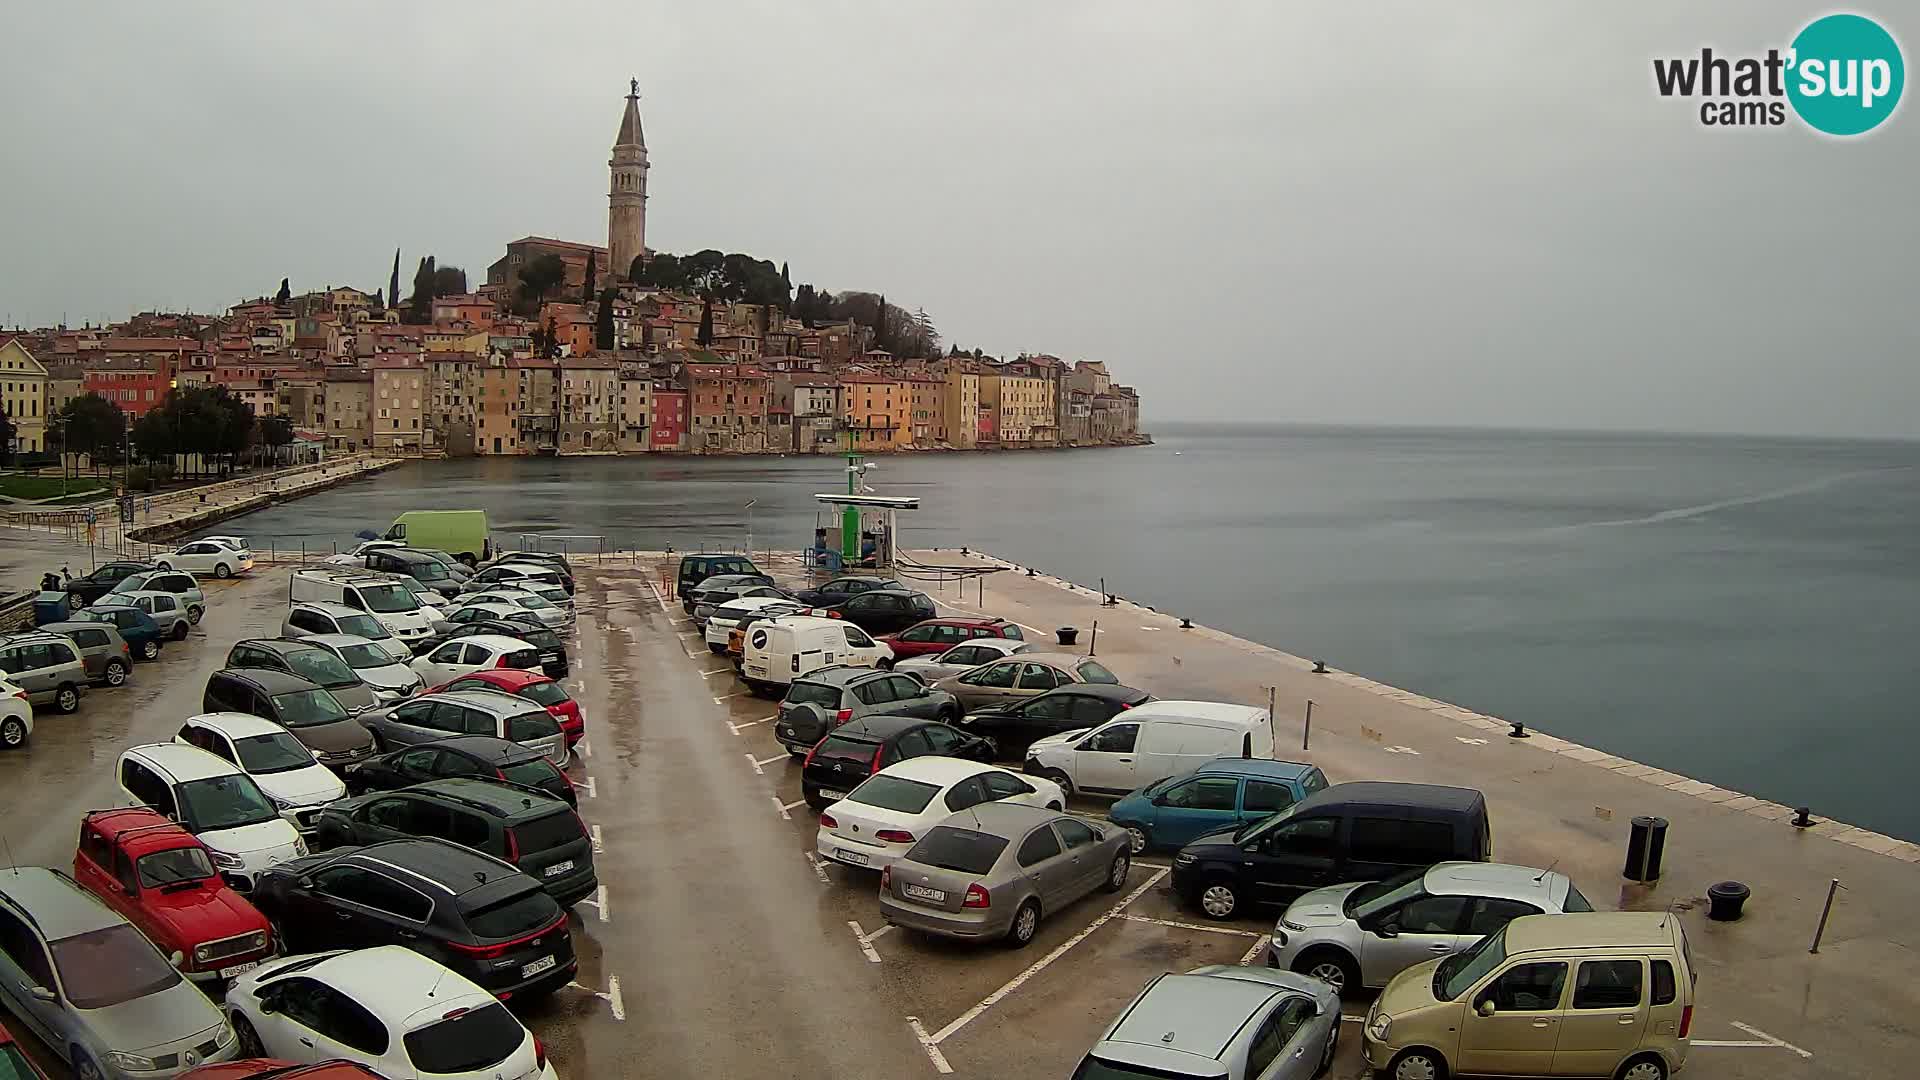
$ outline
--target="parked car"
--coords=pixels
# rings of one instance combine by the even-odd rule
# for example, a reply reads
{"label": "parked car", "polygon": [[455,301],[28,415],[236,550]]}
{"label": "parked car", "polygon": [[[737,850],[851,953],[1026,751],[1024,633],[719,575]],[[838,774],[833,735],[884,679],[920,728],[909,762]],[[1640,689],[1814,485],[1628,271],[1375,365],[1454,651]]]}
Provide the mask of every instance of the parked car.
{"label": "parked car", "polygon": [[1491,841],[1484,796],[1476,790],[1432,785],[1377,782],[1355,782],[1332,785],[1257,823],[1203,836],[1183,847],[1173,861],[1170,881],[1176,894],[1211,918],[1228,919],[1252,904],[1285,903],[1301,892],[1339,882],[1381,880],[1406,870],[1446,861],[1490,861]]}
{"label": "parked car", "polygon": [[453,736],[390,752],[345,768],[343,779],[349,792],[355,795],[395,789],[443,777],[481,777],[541,790],[575,806],[578,798],[572,783],[540,751],[503,739],[483,735]]}
{"label": "parked car", "polygon": [[0,672],[35,705],[51,705],[57,712],[70,713],[76,712],[91,683],[79,646],[60,634],[36,631],[0,636]]}
{"label": "parked car", "polygon": [[224,669],[211,674],[203,691],[202,709],[207,712],[236,712],[249,714],[277,723],[313,752],[322,765],[337,769],[366,758],[374,752],[374,738],[331,693],[304,677],[263,669]]}
{"label": "parked car", "polygon": [[362,561],[367,570],[407,576],[433,591],[438,598],[450,600],[460,594],[467,580],[466,571],[457,573],[448,565],[424,552],[401,548],[383,548],[367,552]]}
{"label": "parked car", "polygon": [[123,579],[134,574],[158,569],[153,563],[136,561],[114,561],[102,564],[87,575],[69,578],[65,584],[71,607],[76,610],[93,603],[109,592]]}
{"label": "parked car", "polygon": [[176,641],[184,641],[190,634],[194,620],[177,595],[164,591],[111,592],[108,599],[138,608],[153,620],[167,638]]}
{"label": "parked car", "polygon": [[816,586],[795,591],[794,598],[808,606],[832,606],[861,593],[878,589],[903,589],[903,585],[894,579],[872,575],[843,575],[828,579]]}
{"label": "parked car", "polygon": [[1267,966],[1300,972],[1330,983],[1337,990],[1382,986],[1410,966],[1463,951],[1521,916],[1593,911],[1593,907],[1565,875],[1532,867],[1476,862],[1451,862],[1408,870],[1382,881],[1336,885],[1302,894],[1285,909],[1268,941]]}
{"label": "parked car", "polygon": [[942,653],[963,642],[976,639],[1005,639],[1018,642],[1023,640],[1023,632],[1018,624],[999,618],[954,617],[928,619],[881,639],[893,650],[896,660]]}
{"label": "parked car", "polygon": [[1293,973],[1230,965],[1208,965],[1183,974],[1163,974],[1152,979],[1088,1053],[1072,1076],[1077,1080],[1152,1076],[1172,1080],[1191,1077],[1218,1080],[1305,1080],[1325,1074],[1335,1057],[1342,1020],[1338,995],[1328,985]]}
{"label": "parked car", "polygon": [[181,570],[222,579],[249,572],[255,567],[252,552],[244,548],[235,548],[224,543],[204,539],[183,544],[172,552],[157,556],[154,560],[156,566],[163,570]]}
{"label": "parked car", "polygon": [[477,983],[431,958],[396,945],[283,958],[241,979],[227,993],[226,1004],[246,1054],[265,1054],[314,1067],[279,1069],[267,1074],[230,1071],[217,1074],[220,1078],[270,1075],[278,1080],[352,1080],[361,1076],[398,1080],[521,1078],[528,1080],[558,1080],[541,1044],[512,1013]]}
{"label": "parked car", "polygon": [[96,604],[86,609],[74,613],[71,622],[95,622],[113,626],[129,646],[135,658],[146,661],[156,660],[160,653],[165,636],[159,625],[145,612],[134,606],[115,602]]}
{"label": "parked car", "polygon": [[122,805],[148,807],[186,827],[210,849],[213,864],[237,890],[250,892],[259,874],[271,866],[306,854],[306,847],[292,824],[279,816],[277,809],[252,779],[236,765],[196,747],[169,742],[134,746],[120,753],[116,773]]}
{"label": "parked car", "polygon": [[1050,916],[1097,889],[1116,893],[1126,882],[1131,862],[1126,837],[1120,830],[1097,826],[1058,811],[1004,802],[980,804],[953,815],[926,832],[906,854],[881,870],[880,911],[888,923],[923,933],[968,940],[999,940],[1017,948],[1032,942],[1042,916]]}
{"label": "parked car", "polygon": [[263,875],[254,902],[272,920],[289,953],[400,944],[441,963],[504,1000],[541,997],[569,981],[578,965],[565,913],[534,879],[500,860],[445,840],[419,837],[321,853],[288,863]]}
{"label": "parked car", "polygon": [[1464,952],[1408,968],[1389,981],[1361,1024],[1366,1064],[1391,1080],[1483,1073],[1664,1080],[1687,1064],[1696,973],[1681,918],[1669,911],[1524,916],[1517,918]]}
{"label": "parked car", "polygon": [[750,598],[770,599],[800,607],[785,590],[773,585],[761,584],[741,584],[715,587],[703,586],[697,595],[698,600],[692,613],[693,624],[704,632],[711,617],[724,606],[737,601]]}
{"label": "parked car", "polygon": [[317,824],[319,843],[325,847],[369,844],[410,837],[436,837],[474,849],[513,865],[543,886],[565,908],[595,893],[598,883],[587,829],[572,806],[539,790],[472,776],[433,780],[393,791],[374,792],[336,803],[321,813]]}
{"label": "parked car", "polygon": [[527,550],[522,549],[496,553],[494,557],[480,567],[482,569],[492,566],[513,563],[529,562],[547,565],[570,577],[573,576],[573,568],[566,554],[558,552]]}
{"label": "parked car", "polygon": [[775,738],[796,757],[822,740],[831,730],[858,717],[889,715],[935,720],[950,724],[960,719],[959,707],[951,695],[929,688],[910,675],[860,667],[822,668],[792,682],[779,708],[774,729]]}
{"label": "parked car", "polygon": [[363,1065],[340,1059],[332,1059],[309,1065],[273,1058],[253,1057],[197,1067],[180,1074],[181,1080],[248,1080],[253,1077],[262,1080],[383,1080],[382,1076]]}
{"label": "parked car", "polygon": [[320,601],[292,603],[283,622],[279,636],[291,640],[301,640],[314,635],[348,634],[371,641],[396,660],[405,663],[414,655],[413,649],[373,616],[343,604]]}
{"label": "parked car", "polygon": [[[1154,700],[1147,692],[1123,685],[1093,682],[1078,682],[1015,701],[983,707],[966,713],[960,724],[965,730],[993,738],[1004,757],[1023,759],[1029,746],[1053,735],[1096,728],[1129,709],[1137,708]],[[987,647],[989,642],[978,642],[957,648]],[[904,664],[895,670],[908,670]]]}
{"label": "parked car", "polygon": [[1034,643],[1005,638],[985,637],[976,638],[936,653],[926,653],[906,659],[896,660],[892,665],[893,670],[911,673],[930,684],[1018,653],[1035,651],[1039,648]]}
{"label": "parked car", "polygon": [[830,804],[820,815],[815,849],[822,857],[847,865],[880,869],[906,854],[922,835],[954,813],[997,800],[1063,811],[1067,795],[1045,779],[1021,776],[993,766],[951,758],[928,756],[906,760],[886,767],[861,783],[844,799]]}
{"label": "parked car", "polygon": [[472,567],[492,555],[492,550],[486,514],[484,510],[418,510],[401,513],[382,536],[387,539],[405,542],[408,546],[441,550]]}
{"label": "parked car", "polygon": [[990,763],[996,752],[991,740],[970,736],[942,721],[895,715],[869,715],[840,725],[825,736],[806,754],[802,772],[802,792],[806,803],[817,811],[840,799],[869,776],[887,766],[912,757],[936,755]]}
{"label": "parked car", "polygon": [[77,647],[90,682],[97,686],[117,687],[125,684],[129,676],[132,662],[131,646],[112,624],[87,621],[45,623],[37,628],[43,632],[58,634],[67,638]]}
{"label": "parked car", "polygon": [[556,680],[538,672],[501,668],[494,668],[474,672],[433,688],[429,693],[466,690],[493,691],[509,694],[541,705],[551,713],[565,735],[570,748],[584,736],[584,719],[579,705]]}
{"label": "parked car", "polygon": [[310,639],[294,640],[254,638],[238,641],[229,651],[225,665],[228,670],[254,670],[278,672],[301,677],[323,688],[351,714],[357,715],[381,704],[373,688],[360,678],[338,654]]}
{"label": "parked car", "polygon": [[524,585],[532,581],[561,588],[571,597],[573,580],[571,575],[549,565],[535,562],[497,562],[484,569],[477,571],[467,583],[464,591],[481,592],[497,585]]}
{"label": "parked car", "polygon": [[1263,820],[1329,785],[1318,766],[1259,758],[1222,757],[1206,762],[1192,771],[1158,780],[1117,800],[1109,809],[1108,818],[1131,834],[1135,854],[1154,849],[1178,849],[1197,837]]}
{"label": "parked car", "polygon": [[234,764],[250,776],[283,818],[303,832],[311,832],[320,808],[347,795],[343,781],[331,770],[319,763],[310,749],[277,723],[246,713],[215,712],[191,715],[175,735],[175,742],[198,748]]}
{"label": "parked car", "polygon": [[465,580],[471,577],[476,569],[467,565],[449,553],[432,548],[408,546],[394,549],[408,553],[423,555],[445,566],[457,580]]}
{"label": "parked car", "polygon": [[475,671],[494,668],[515,668],[523,670],[540,670],[542,666],[540,651],[530,644],[515,638],[502,635],[476,635],[449,640],[411,661],[411,666],[427,685],[436,685]]}
{"label": "parked car", "polygon": [[757,614],[794,614],[806,610],[803,606],[787,598],[778,596],[749,596],[729,601],[717,607],[709,614],[703,629],[703,635],[710,652],[723,655],[727,652],[731,633],[747,619]]}
{"label": "parked car", "polygon": [[1221,756],[1270,759],[1274,752],[1272,721],[1266,709],[1228,703],[1193,701],[1154,701],[1137,706],[1098,727],[1043,737],[1030,745],[1025,756],[1025,770],[1053,779],[1070,790],[1117,796],[1153,781],[1186,772]]}
{"label": "parked car", "polygon": [[484,602],[504,607],[526,611],[538,616],[545,625],[554,629],[564,629],[573,623],[574,617],[570,611],[541,596],[524,590],[496,587],[488,591],[463,595],[459,600],[460,607]]}
{"label": "parked car", "polygon": [[273,953],[275,945],[266,918],[223,880],[212,864],[210,849],[184,828],[147,808],[96,810],[84,815],[72,864],[74,879],[103,903],[128,920],[163,951],[178,958],[173,965],[191,979],[204,983],[218,982],[246,972]]}
{"label": "parked car", "polygon": [[363,720],[383,750],[435,741],[453,735],[483,735],[506,739],[540,751],[555,765],[564,768],[570,759],[565,737],[551,713],[538,703],[493,690],[483,691],[465,690],[420,696],[396,706],[369,714]]}
{"label": "parked car", "polygon": [[347,551],[334,554],[320,561],[330,565],[352,568],[365,567],[364,557],[372,551],[405,547],[406,545],[397,540],[374,539],[360,542]]}
{"label": "parked car", "polygon": [[18,1080],[47,1080],[46,1076],[26,1056],[20,1049],[12,1034],[4,1025],[0,1025],[0,1074]]}
{"label": "parked car", "polygon": [[845,620],[876,636],[892,634],[906,629],[917,623],[936,616],[937,610],[933,600],[924,593],[905,589],[874,589],[859,594],[833,605],[824,605],[825,610],[836,613]]}
{"label": "parked car", "polygon": [[1035,651],[993,662],[940,681],[935,686],[954,695],[968,712],[995,706],[1006,705],[1076,683],[1120,684],[1120,680],[1097,660],[1069,653]]}
{"label": "parked car", "polygon": [[8,749],[18,749],[26,744],[33,731],[33,712],[27,692],[4,676],[0,674],[0,745]]}
{"label": "parked car", "polygon": [[759,570],[750,559],[732,553],[691,553],[682,556],[677,569],[676,597],[682,601],[686,611],[691,613],[691,605],[685,604],[692,589],[710,577],[720,574],[760,574]]}
{"label": "parked car", "polygon": [[786,688],[791,682],[820,669],[835,666],[874,667],[891,658],[891,651],[859,628],[840,620],[806,615],[786,615],[756,623],[745,638],[740,675],[753,692],[765,694]]}
{"label": "parked car", "polygon": [[409,643],[429,637],[431,625],[442,617],[439,608],[422,604],[413,591],[392,578],[363,571],[329,568],[296,569],[290,577],[289,600],[293,603],[328,602],[371,614],[401,640]]}
{"label": "parked car", "polygon": [[500,619],[481,618],[468,622],[452,624],[442,637],[432,642],[422,651],[430,652],[443,641],[485,635],[505,636],[525,642],[538,650],[542,672],[552,678],[560,678],[569,673],[570,668],[564,642],[555,631],[546,628],[533,613],[521,611]]}
{"label": "parked car", "polygon": [[[371,691],[376,704],[386,705],[395,703],[423,689],[423,681],[407,662],[395,658],[373,641],[353,635],[336,634],[332,635],[313,635],[300,639],[301,643],[314,645],[332,654],[349,669],[354,677]],[[329,686],[329,690],[346,705],[357,697],[349,686],[346,696],[339,689]]]}
{"label": "parked car", "polygon": [[766,573],[752,573],[718,574],[708,577],[684,596],[682,602],[683,612],[691,617],[697,617],[698,607],[702,604],[722,603],[742,595],[734,590],[760,587],[775,588],[776,582]]}
{"label": "parked car", "polygon": [[106,1080],[141,1080],[175,1075],[186,1061],[224,1061],[236,1055],[235,1032],[208,997],[180,974],[141,931],[60,872],[37,866],[0,868],[0,982],[0,1000],[78,1076]]}
{"label": "parked car", "polygon": [[129,575],[115,584],[108,597],[147,592],[168,593],[174,595],[192,623],[197,624],[204,615],[207,607],[206,597],[192,574],[182,570],[163,570],[158,569]]}

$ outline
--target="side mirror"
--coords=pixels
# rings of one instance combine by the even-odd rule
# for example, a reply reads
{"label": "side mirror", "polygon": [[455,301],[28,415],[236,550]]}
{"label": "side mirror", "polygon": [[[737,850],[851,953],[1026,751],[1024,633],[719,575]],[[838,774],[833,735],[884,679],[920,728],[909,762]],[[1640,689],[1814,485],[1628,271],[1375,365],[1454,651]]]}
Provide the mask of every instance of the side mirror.
{"label": "side mirror", "polygon": [[1400,929],[1396,922],[1385,922],[1373,928],[1373,932],[1378,936],[1385,939],[1391,939],[1399,936]]}
{"label": "side mirror", "polygon": [[44,986],[34,985],[29,990],[30,996],[39,1001],[52,1003],[58,1000],[54,991]]}
{"label": "side mirror", "polygon": [[263,1015],[270,1015],[278,1011],[279,994],[269,993],[259,998],[257,1006],[259,1012]]}
{"label": "side mirror", "polygon": [[1164,794],[1160,794],[1152,797],[1150,801],[1152,805],[1159,807],[1163,807],[1167,805],[1166,799]]}
{"label": "side mirror", "polygon": [[1484,998],[1476,1004],[1475,1009],[1476,1014],[1484,1018],[1495,1016],[1496,1009],[1492,998]]}

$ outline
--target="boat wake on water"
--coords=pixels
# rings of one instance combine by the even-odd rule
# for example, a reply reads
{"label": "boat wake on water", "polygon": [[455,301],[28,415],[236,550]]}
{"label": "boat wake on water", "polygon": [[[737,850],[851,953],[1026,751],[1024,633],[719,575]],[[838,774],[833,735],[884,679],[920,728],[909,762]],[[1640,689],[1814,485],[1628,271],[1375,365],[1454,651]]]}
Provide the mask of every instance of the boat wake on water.
{"label": "boat wake on water", "polygon": [[1850,471],[1769,491],[1665,510],[1639,517],[1574,523],[1549,527],[1540,531],[1553,534],[1593,528],[1622,527],[1664,523],[1697,518],[1722,510],[1797,497],[1864,477],[1911,470],[1911,466]]}

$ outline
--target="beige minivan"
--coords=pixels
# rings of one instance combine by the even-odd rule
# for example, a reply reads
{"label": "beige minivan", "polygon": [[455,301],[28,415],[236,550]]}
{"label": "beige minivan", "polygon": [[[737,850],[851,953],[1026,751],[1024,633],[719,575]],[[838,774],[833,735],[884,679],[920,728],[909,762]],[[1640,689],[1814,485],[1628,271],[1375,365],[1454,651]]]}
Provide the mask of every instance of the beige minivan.
{"label": "beige minivan", "polygon": [[1433,1080],[1450,1075],[1521,1075],[1663,1080],[1683,1067],[1689,1047],[1695,973],[1679,916],[1663,912],[1612,912],[1519,917],[1462,954],[1408,968],[1389,982],[1362,1025],[1368,1065],[1394,1080]]}

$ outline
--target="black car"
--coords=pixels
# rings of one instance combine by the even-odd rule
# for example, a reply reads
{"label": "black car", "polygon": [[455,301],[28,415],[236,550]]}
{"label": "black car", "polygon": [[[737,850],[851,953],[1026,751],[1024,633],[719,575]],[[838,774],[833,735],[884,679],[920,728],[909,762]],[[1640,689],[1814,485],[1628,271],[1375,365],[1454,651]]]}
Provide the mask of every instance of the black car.
{"label": "black car", "polygon": [[115,561],[102,564],[86,576],[70,578],[65,585],[71,607],[77,608],[93,603],[110,591],[124,579],[138,573],[160,569],[155,564],[132,561]]}
{"label": "black car", "polygon": [[936,604],[926,594],[902,588],[886,588],[866,591],[826,608],[872,635],[879,636],[891,634],[937,616]]}
{"label": "black car", "polygon": [[424,553],[407,549],[376,548],[367,552],[364,557],[365,566],[372,571],[408,575],[446,598],[451,599],[459,595],[465,578],[457,574],[444,563]]}
{"label": "black car", "polygon": [[690,614],[691,606],[685,604],[693,589],[712,576],[723,574],[760,574],[759,568],[748,558],[733,553],[690,553],[682,556],[677,571],[676,594]]}
{"label": "black car", "polygon": [[1019,760],[1031,743],[1054,734],[1097,727],[1120,712],[1154,700],[1151,694],[1131,687],[1102,683],[1073,683],[1034,697],[984,708],[965,716],[959,724],[970,733],[993,738],[1003,756]]}
{"label": "black car", "polygon": [[386,753],[347,767],[341,777],[351,795],[402,788],[445,777],[480,777],[537,789],[564,800],[569,806],[577,805],[577,795],[571,782],[540,751],[508,740],[484,735],[456,736]]}
{"label": "black car", "polygon": [[682,600],[683,612],[692,616],[701,604],[715,605],[747,595],[761,595],[751,591],[757,588],[774,589],[782,594],[771,577],[760,573],[745,574],[723,574],[711,576],[687,592]]}
{"label": "black car", "polygon": [[523,1000],[551,992],[571,980],[578,965],[564,910],[534,879],[498,860],[442,839],[416,838],[336,850],[282,862],[260,873],[250,900],[270,919],[286,953],[296,953],[397,944],[429,956],[503,999]]}
{"label": "black car", "polygon": [[474,776],[434,780],[393,791],[376,792],[336,802],[320,810],[314,827],[320,847],[369,844],[410,837],[435,837],[470,847],[514,865],[543,886],[564,908],[594,893],[598,885],[588,833],[572,806],[542,790]]}
{"label": "black car", "polygon": [[802,790],[805,801],[817,811],[842,798],[857,785],[882,768],[910,758],[935,755],[990,762],[996,757],[992,740],[970,735],[945,723],[906,716],[877,715],[851,721],[833,730],[810,751],[804,762]]}
{"label": "black car", "polygon": [[874,576],[856,575],[833,578],[815,587],[797,591],[794,597],[810,606],[832,606],[859,594],[877,589],[902,589],[906,587],[894,579]]}
{"label": "black car", "polygon": [[[479,635],[500,635],[522,640],[539,651],[542,674],[557,679],[566,676],[570,669],[564,642],[555,631],[541,623],[537,615],[529,611],[504,619],[483,618],[455,621],[443,624],[447,630],[414,646],[416,655],[424,655],[448,640]],[[455,616],[471,613],[472,609],[454,612]]]}

